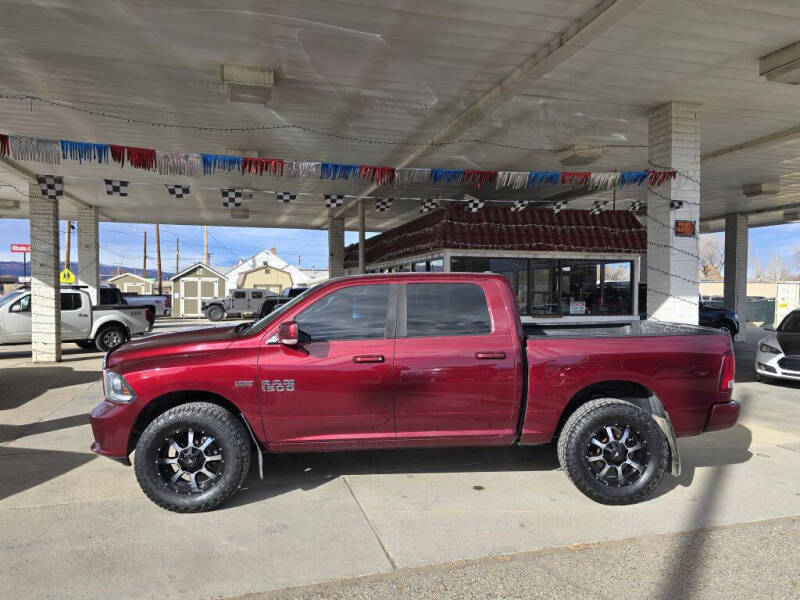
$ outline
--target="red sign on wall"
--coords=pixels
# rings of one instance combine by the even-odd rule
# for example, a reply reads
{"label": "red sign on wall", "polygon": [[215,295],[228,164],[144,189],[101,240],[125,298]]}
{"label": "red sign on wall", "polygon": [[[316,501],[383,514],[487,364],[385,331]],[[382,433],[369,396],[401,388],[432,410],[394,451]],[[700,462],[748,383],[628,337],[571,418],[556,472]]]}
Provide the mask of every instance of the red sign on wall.
{"label": "red sign on wall", "polygon": [[10,244],[10,251],[13,253],[30,253],[31,249],[30,248],[30,244]]}

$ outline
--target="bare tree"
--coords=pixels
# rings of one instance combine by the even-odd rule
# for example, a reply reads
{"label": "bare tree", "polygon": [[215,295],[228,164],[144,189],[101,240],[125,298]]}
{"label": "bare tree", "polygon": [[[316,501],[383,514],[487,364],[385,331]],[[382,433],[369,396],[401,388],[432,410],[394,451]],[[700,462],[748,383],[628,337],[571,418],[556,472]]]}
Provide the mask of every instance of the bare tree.
{"label": "bare tree", "polygon": [[790,275],[790,269],[779,254],[775,254],[770,260],[765,270],[765,278],[769,281],[774,281],[776,282],[784,280]]}
{"label": "bare tree", "polygon": [[724,247],[722,238],[716,235],[706,235],[700,237],[699,252],[700,274],[703,279],[719,281],[723,279],[722,274],[724,263]]}

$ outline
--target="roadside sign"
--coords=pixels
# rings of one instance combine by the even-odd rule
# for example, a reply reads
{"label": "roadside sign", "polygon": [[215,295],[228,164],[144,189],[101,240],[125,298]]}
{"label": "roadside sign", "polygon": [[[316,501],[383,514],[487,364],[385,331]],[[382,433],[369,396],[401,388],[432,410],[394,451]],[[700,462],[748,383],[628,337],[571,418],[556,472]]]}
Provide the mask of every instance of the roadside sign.
{"label": "roadside sign", "polygon": [[585,301],[570,301],[570,314],[580,314],[582,315],[586,313],[586,305]]}
{"label": "roadside sign", "polygon": [[676,237],[696,237],[696,222],[692,220],[676,220],[674,229]]}
{"label": "roadside sign", "polygon": [[30,248],[30,244],[10,244],[10,251],[13,253],[30,253],[31,249]]}
{"label": "roadside sign", "polygon": [[66,267],[60,274],[60,284],[74,284],[76,280],[75,274]]}

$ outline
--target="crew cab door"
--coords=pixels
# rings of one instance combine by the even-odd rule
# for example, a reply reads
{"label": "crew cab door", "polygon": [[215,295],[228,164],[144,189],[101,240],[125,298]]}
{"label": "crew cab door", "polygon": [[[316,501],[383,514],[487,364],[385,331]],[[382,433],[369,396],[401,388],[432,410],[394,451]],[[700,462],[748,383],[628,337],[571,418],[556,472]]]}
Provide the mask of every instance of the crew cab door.
{"label": "crew cab door", "polygon": [[259,385],[265,431],[271,447],[321,444],[326,448],[363,448],[395,445],[393,396],[394,332],[395,321],[390,306],[393,285],[385,284],[363,284],[334,288],[305,307],[288,312],[282,320],[296,320],[301,338],[297,347],[278,344],[276,335],[264,340],[259,356]]}
{"label": "crew cab door", "polygon": [[89,337],[91,329],[91,308],[88,301],[80,292],[61,292],[60,296],[61,304],[61,321],[62,339],[66,340],[85,339]]}
{"label": "crew cab door", "polygon": [[515,334],[497,281],[486,280],[479,283],[408,283],[401,287],[397,337],[395,349],[396,391],[395,396],[396,426],[399,445],[423,445],[431,439],[438,444],[507,443],[514,438],[521,394],[522,370],[521,359],[516,350]]}
{"label": "crew cab door", "polygon": [[31,309],[31,294],[25,294],[13,302],[7,307],[3,316],[3,327],[5,330],[5,341],[9,343],[14,343],[29,342],[31,339],[32,324]]}

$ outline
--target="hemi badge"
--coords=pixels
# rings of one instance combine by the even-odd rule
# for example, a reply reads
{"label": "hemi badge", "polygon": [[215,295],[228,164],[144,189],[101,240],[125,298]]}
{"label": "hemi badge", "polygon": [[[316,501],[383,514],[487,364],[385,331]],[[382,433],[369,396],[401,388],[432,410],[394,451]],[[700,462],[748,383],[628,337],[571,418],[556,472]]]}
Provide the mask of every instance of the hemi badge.
{"label": "hemi badge", "polygon": [[249,387],[253,387],[254,383],[254,381],[250,380],[238,380],[234,382],[234,387],[238,388]]}

